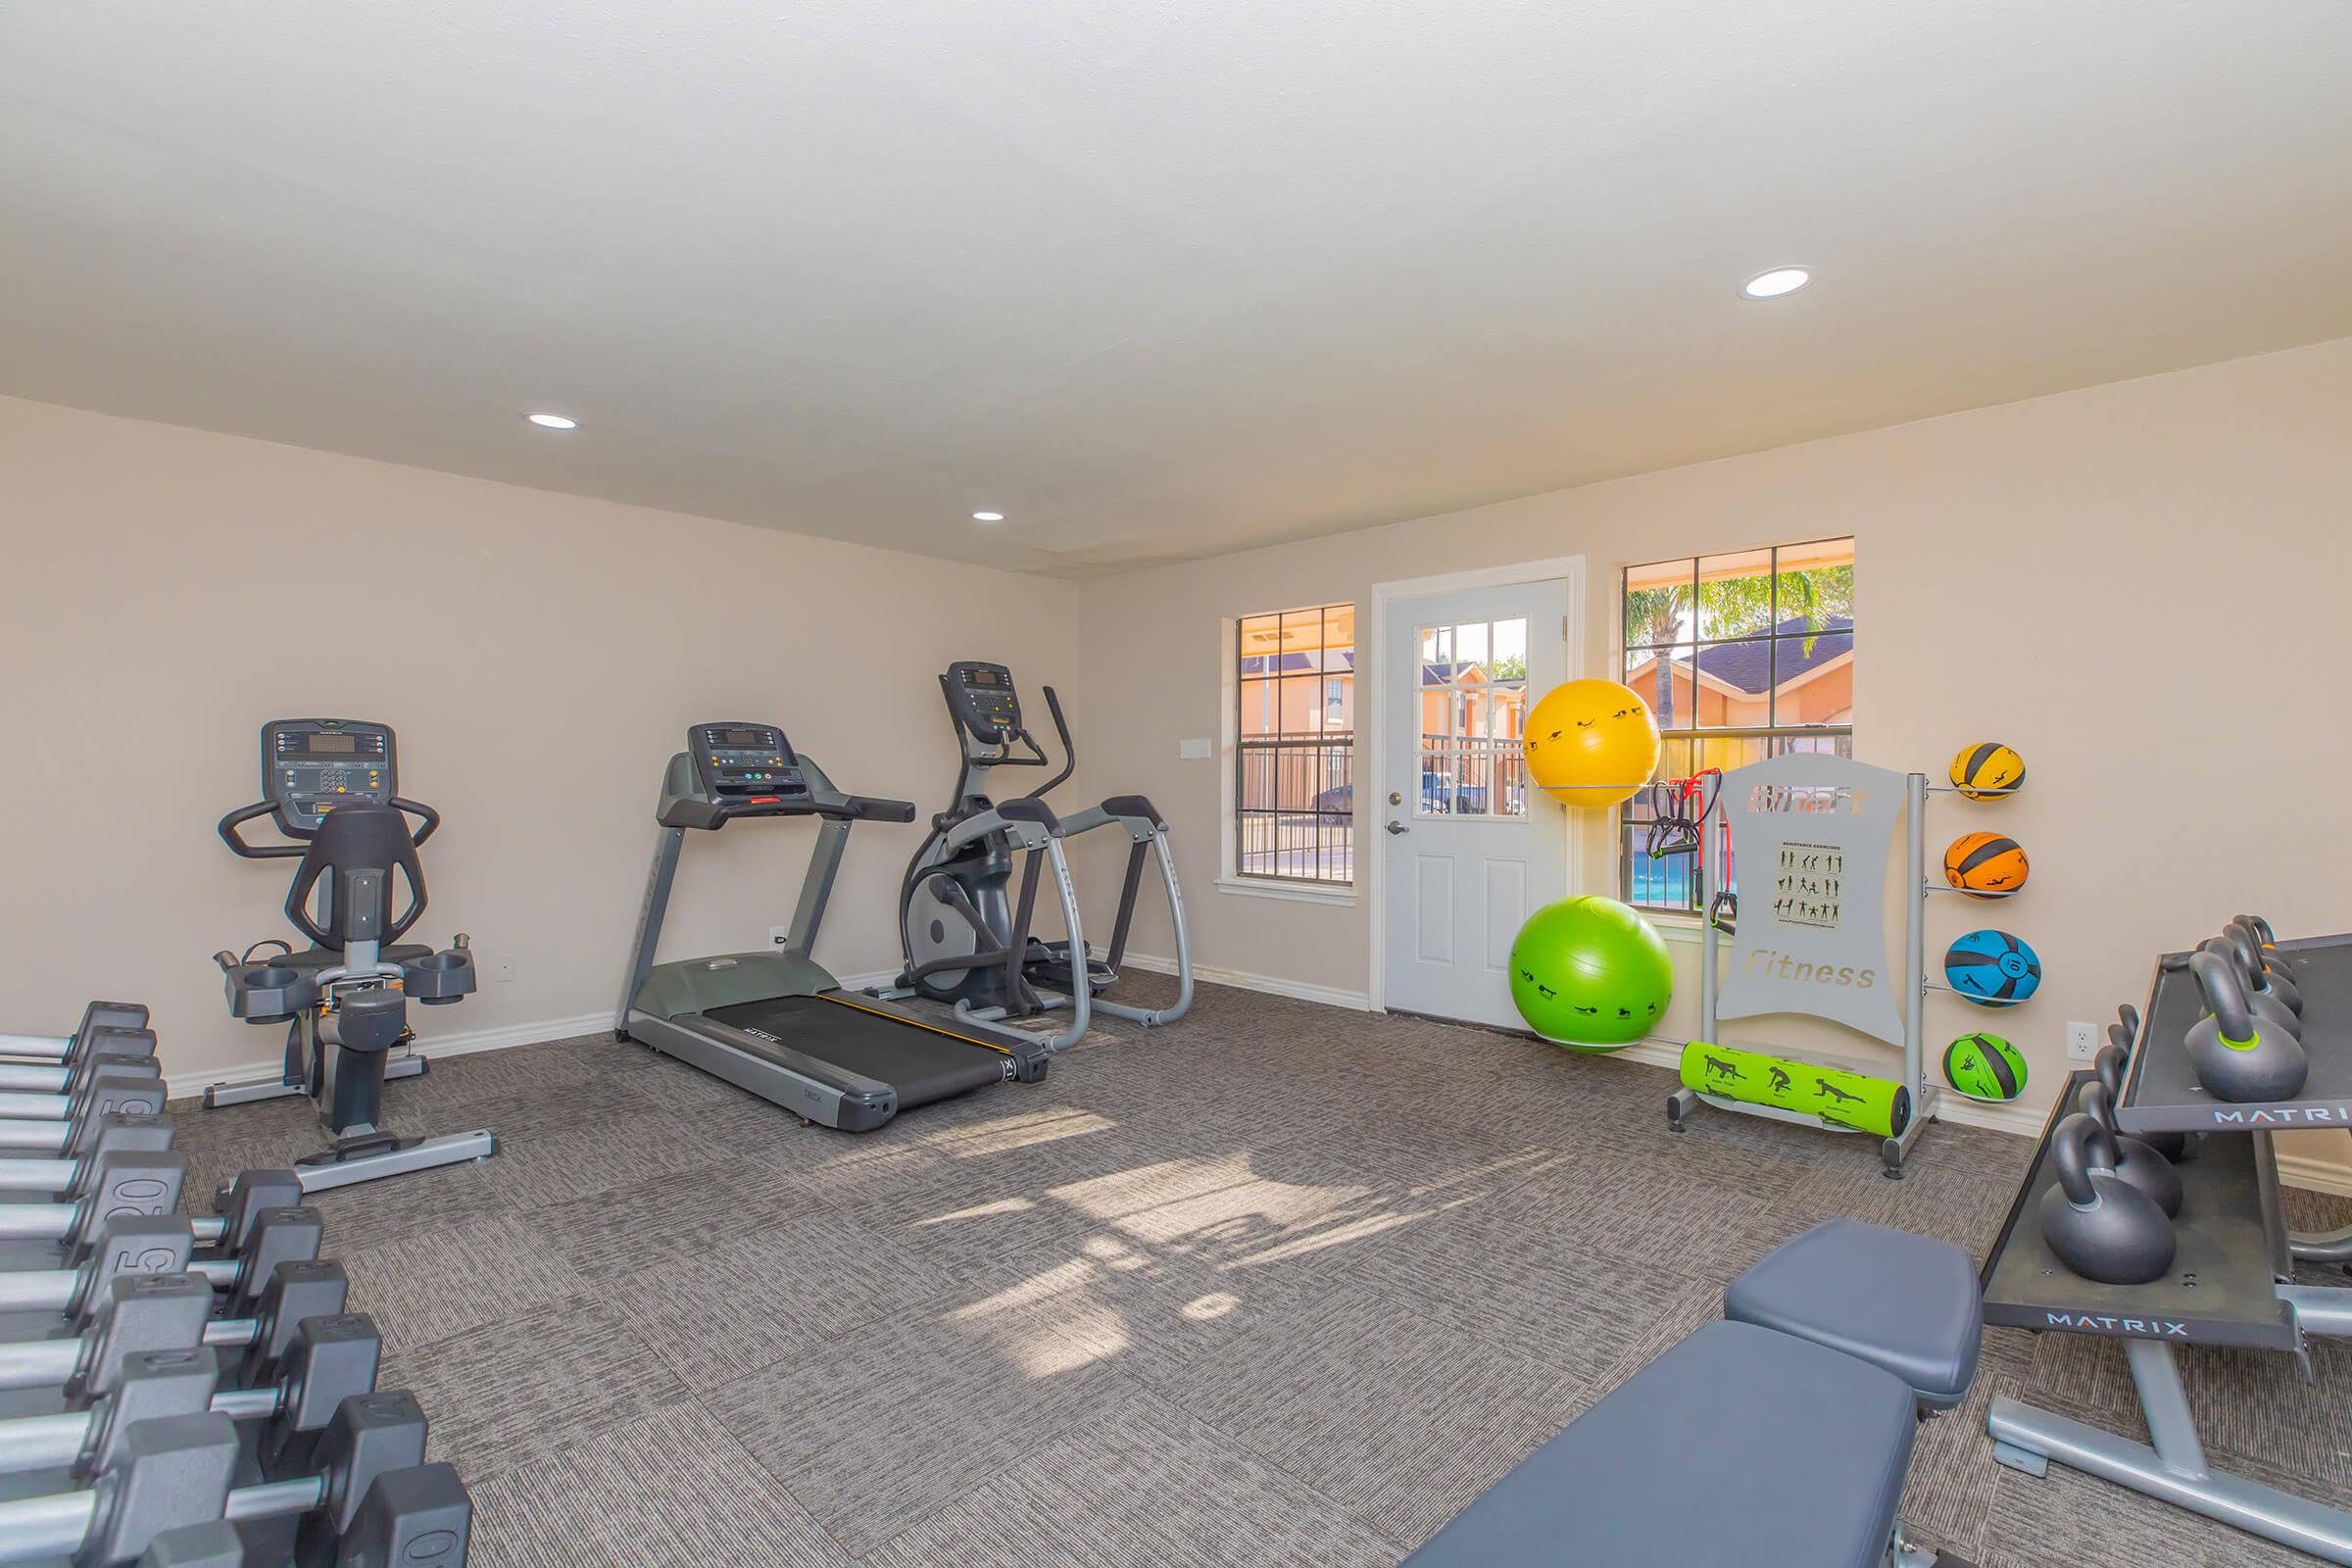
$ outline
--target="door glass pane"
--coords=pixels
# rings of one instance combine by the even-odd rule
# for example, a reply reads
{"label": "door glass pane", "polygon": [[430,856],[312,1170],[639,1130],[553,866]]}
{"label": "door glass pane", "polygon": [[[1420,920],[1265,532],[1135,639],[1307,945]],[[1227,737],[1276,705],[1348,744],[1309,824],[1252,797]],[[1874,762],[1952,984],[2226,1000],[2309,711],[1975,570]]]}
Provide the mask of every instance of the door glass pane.
{"label": "door glass pane", "polygon": [[1419,779],[1415,811],[1424,816],[1520,816],[1526,811],[1523,754],[1526,684],[1527,622],[1521,616],[1507,619],[1417,628],[1416,639],[1421,655]]}

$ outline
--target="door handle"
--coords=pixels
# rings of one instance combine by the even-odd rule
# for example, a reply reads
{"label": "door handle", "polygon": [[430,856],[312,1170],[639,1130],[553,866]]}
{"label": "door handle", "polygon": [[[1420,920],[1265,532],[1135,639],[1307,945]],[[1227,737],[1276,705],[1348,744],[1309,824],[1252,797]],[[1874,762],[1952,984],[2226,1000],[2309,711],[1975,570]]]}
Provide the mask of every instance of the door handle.
{"label": "door handle", "polygon": [[1408,832],[1409,828],[1396,820],[1390,820],[1385,824],[1387,832],[1393,835],[1399,835]]}

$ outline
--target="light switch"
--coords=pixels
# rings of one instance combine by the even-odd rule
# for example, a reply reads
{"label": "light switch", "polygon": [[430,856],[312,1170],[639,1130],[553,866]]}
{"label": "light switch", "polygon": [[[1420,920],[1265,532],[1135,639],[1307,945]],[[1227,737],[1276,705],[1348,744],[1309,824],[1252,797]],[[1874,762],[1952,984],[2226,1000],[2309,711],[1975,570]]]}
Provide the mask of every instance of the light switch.
{"label": "light switch", "polygon": [[1180,759],[1189,760],[1207,760],[1213,756],[1213,743],[1209,738],[1180,739],[1179,748]]}

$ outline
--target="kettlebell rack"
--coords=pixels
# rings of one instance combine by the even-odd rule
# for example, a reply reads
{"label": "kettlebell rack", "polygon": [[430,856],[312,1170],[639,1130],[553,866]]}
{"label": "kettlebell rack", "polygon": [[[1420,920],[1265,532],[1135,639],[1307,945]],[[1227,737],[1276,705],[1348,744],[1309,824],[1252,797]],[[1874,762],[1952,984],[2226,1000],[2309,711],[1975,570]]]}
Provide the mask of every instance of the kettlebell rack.
{"label": "kettlebell rack", "polygon": [[2311,1059],[2309,1077],[2293,1101],[2230,1103],[2208,1094],[2199,1083],[2184,1041],[2208,1011],[2187,952],[2162,956],[2132,1036],[2115,1119],[2125,1134],[2202,1134],[2178,1169],[2183,1191],[2172,1266],[2149,1284],[2112,1285],[2082,1278],[2057,1259],[2040,1232],[2041,1198],[2057,1179],[2051,1140],[2097,1074],[2077,1071],[2060,1097],[1980,1278],[1986,1324],[2122,1339],[2151,1439],[2142,1444],[2005,1396],[1994,1399],[1986,1423],[2001,1464],[2039,1477],[2053,1460],[2338,1564],[2352,1564],[2352,1513],[2211,1468],[2199,1438],[2172,1349],[2185,1344],[2293,1352],[2308,1365],[2308,1337],[2352,1337],[2352,1288],[2297,1284],[2295,1262],[2340,1265],[2352,1260],[2352,1232],[2298,1236],[2286,1224],[2274,1139],[2276,1130],[2345,1125],[2352,1117],[2352,934],[2278,943],[2274,949],[2303,998],[2302,1040]]}

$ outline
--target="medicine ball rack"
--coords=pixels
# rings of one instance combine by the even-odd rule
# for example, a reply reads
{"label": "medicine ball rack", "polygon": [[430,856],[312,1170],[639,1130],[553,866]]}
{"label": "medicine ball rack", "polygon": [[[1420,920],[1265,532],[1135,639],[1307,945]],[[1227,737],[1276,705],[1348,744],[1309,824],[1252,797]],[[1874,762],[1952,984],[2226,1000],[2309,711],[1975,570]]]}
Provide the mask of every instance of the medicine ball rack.
{"label": "medicine ball rack", "polygon": [[[1822,1018],[1901,1051],[1900,1086],[1909,1112],[1892,1136],[1882,1136],[1800,1110],[1729,1099],[1684,1085],[1668,1097],[1668,1124],[1678,1134],[1699,1105],[1842,1132],[1879,1136],[1885,1175],[1900,1180],[1908,1153],[1938,1111],[1943,1090],[1927,1079],[1924,1004],[1928,991],[1959,992],[1927,979],[1925,905],[1930,894],[1962,891],[1928,881],[1925,833],[1928,796],[1964,791],[1832,754],[1789,753],[1724,773],[1697,860],[1700,910],[1700,1040],[1720,1045],[1720,1022],[1777,1012]],[[1884,900],[1887,861],[1899,815],[1906,863],[1899,911],[1901,990],[1894,994],[1856,980],[1889,973]],[[1715,908],[1735,863],[1780,869],[1772,899],[1759,898],[1751,881],[1747,916],[1721,920]],[[1816,1064],[1879,1076],[1868,1066],[1822,1057]],[[1718,933],[1733,940],[1733,973],[1726,977]],[[2020,889],[1971,895],[1990,899],[2011,897]]]}

